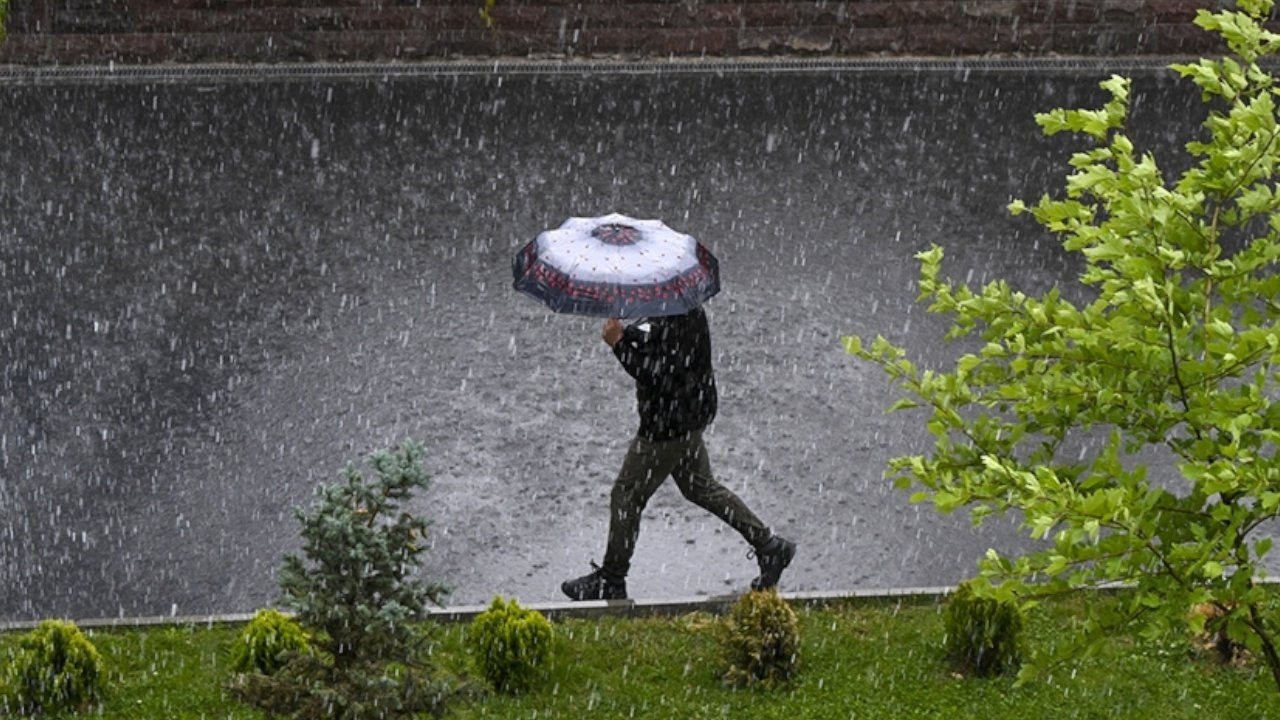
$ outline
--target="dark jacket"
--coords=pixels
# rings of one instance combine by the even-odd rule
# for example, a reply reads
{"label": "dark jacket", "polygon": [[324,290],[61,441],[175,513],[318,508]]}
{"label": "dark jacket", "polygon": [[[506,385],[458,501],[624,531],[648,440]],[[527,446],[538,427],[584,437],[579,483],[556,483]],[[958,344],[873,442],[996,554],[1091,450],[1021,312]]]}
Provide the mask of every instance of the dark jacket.
{"label": "dark jacket", "polygon": [[643,438],[655,441],[672,439],[705,428],[716,415],[718,399],[712,367],[710,333],[705,313],[700,307],[680,316],[646,318],[625,327],[622,337],[612,348],[623,367],[635,379],[640,423],[638,434]]}

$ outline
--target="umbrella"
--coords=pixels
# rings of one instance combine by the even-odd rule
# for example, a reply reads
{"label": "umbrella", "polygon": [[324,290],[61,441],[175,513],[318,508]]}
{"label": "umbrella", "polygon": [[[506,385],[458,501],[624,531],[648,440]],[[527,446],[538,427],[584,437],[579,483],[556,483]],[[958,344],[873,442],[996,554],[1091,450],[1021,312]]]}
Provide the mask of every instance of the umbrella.
{"label": "umbrella", "polygon": [[719,292],[718,260],[694,238],[671,229],[659,220],[642,220],[615,213],[599,217],[571,217],[558,228],[542,232],[513,258],[514,288],[540,300],[555,312],[598,317],[627,318],[684,314]]}

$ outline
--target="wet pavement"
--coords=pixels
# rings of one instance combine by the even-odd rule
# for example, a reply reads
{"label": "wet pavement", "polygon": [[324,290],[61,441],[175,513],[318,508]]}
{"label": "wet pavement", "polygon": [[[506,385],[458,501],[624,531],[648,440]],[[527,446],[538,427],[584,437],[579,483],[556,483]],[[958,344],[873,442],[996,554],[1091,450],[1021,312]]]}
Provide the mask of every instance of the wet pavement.
{"label": "wet pavement", "polygon": [[[1009,518],[972,530],[967,519],[912,505],[881,476],[888,458],[927,447],[918,416],[882,413],[894,397],[880,372],[841,351],[840,336],[885,334],[935,363],[959,350],[940,341],[944,325],[915,303],[915,252],[935,242],[947,248],[946,272],[977,282],[1001,276],[1030,293],[1072,281],[1079,266],[1028,218],[1009,218],[1006,202],[1058,191],[1073,138],[1043,138],[1031,117],[1036,110],[1100,104],[1102,73],[1036,72],[584,73],[157,83],[96,82],[0,86],[0,469],[0,620],[243,612],[278,601],[275,576],[282,555],[299,546],[292,512],[351,460],[409,437],[424,443],[433,484],[413,505],[435,523],[423,573],[454,586],[453,604],[483,603],[497,593],[535,602],[558,599],[558,585],[602,554],[609,485],[636,424],[632,386],[600,340],[598,321],[554,315],[511,291],[510,257],[523,243],[569,216],[617,211],[664,221],[701,239],[721,260],[723,292],[708,304],[722,403],[707,440],[717,475],[801,551],[782,584],[794,591],[949,584],[970,575],[984,549],[1026,546]],[[656,598],[743,590],[755,572],[744,543],[667,484],[649,505],[630,582],[632,596]],[[1135,75],[1135,140],[1176,171],[1178,149],[1202,111],[1195,93],[1155,72]]]}

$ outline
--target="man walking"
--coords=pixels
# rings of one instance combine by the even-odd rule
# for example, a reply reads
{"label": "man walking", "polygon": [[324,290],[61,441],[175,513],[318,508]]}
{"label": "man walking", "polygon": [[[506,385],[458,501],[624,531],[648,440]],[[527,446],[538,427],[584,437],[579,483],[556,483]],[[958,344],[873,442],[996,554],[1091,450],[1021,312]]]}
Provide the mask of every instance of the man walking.
{"label": "man walking", "polygon": [[609,530],[603,563],[587,575],[563,582],[561,590],[573,600],[626,599],[626,580],[640,527],[641,515],[649,499],[668,476],[672,476],[684,497],[722,519],[740,533],[753,550],[761,574],[750,583],[753,590],[775,587],[796,552],[796,544],[774,534],[737,496],[714,479],[702,437],[703,429],[713,420],[717,409],[717,395],[713,371],[709,328],[704,310],[700,306],[682,315],[650,318],[625,327],[616,319],[606,320],[602,336],[626,371],[635,379],[640,423],[611,492]]}

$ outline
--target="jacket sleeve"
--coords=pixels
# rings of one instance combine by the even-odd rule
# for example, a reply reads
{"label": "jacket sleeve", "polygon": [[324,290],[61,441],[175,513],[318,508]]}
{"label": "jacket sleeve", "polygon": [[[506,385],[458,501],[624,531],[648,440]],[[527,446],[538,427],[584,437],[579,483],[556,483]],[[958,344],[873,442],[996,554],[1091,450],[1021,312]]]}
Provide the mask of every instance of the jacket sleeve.
{"label": "jacket sleeve", "polygon": [[625,326],[622,338],[613,347],[613,352],[625,370],[636,380],[647,383],[652,383],[664,375],[669,375],[672,371],[672,348],[666,347],[661,336],[664,330],[655,323],[641,323]]}

